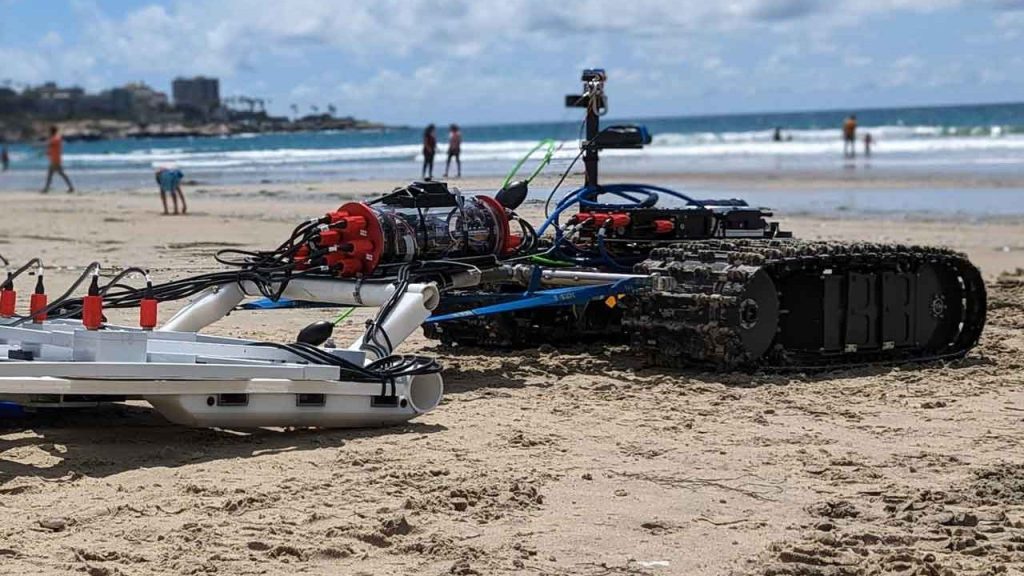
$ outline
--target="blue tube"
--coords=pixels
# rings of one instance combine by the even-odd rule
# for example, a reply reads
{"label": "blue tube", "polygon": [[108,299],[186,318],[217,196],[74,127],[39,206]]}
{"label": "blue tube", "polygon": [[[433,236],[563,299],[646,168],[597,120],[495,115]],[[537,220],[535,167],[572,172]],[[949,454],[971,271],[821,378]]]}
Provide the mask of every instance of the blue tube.
{"label": "blue tube", "polygon": [[7,419],[19,419],[25,416],[24,408],[20,405],[12,402],[0,402],[0,421]]}
{"label": "blue tube", "polygon": [[[582,187],[569,193],[558,202],[555,209],[537,230],[538,236],[543,235],[549,226],[554,225],[556,229],[556,241],[560,240],[560,228],[557,223],[560,214],[573,205],[579,205],[594,208],[610,209],[635,207],[644,205],[650,207],[656,205],[660,193],[684,201],[688,205],[703,206],[702,203],[680,192],[662,187],[645,184],[626,183],[603,186],[596,188]],[[610,194],[624,199],[629,203],[619,204],[598,203],[597,198],[604,194]],[[644,194],[645,198],[640,200],[639,196]]]}

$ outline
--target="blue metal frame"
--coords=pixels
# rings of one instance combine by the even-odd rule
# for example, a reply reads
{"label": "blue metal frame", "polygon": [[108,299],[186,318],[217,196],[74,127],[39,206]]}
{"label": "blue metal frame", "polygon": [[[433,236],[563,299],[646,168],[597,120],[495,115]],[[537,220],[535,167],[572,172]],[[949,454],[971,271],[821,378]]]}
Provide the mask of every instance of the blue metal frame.
{"label": "blue metal frame", "polygon": [[594,300],[622,294],[632,293],[646,285],[646,279],[636,278],[628,278],[606,284],[533,291],[529,290],[520,294],[508,294],[508,301],[463,311],[429,317],[424,323],[435,323],[544,307],[551,307],[584,305]]}

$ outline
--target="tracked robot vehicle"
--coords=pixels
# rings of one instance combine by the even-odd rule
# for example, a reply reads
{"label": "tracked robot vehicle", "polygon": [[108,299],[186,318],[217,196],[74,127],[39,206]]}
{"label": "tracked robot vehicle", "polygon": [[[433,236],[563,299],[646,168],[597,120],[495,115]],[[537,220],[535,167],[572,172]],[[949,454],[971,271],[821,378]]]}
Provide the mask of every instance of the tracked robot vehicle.
{"label": "tracked robot vehicle", "polygon": [[[626,342],[647,353],[656,364],[669,366],[702,365],[726,369],[745,366],[828,367],[890,361],[931,360],[961,357],[977,343],[985,323],[986,297],[982,276],[964,255],[942,248],[872,243],[800,241],[771,221],[772,214],[740,200],[700,200],[660,187],[631,184],[602,184],[598,178],[599,153],[608,148],[641,148],[651,141],[644,128],[636,126],[600,127],[600,118],[608,107],[603,70],[588,70],[583,73],[583,93],[566,97],[566,105],[586,109],[581,154],[585,168],[585,185],[561,198],[535,235],[530,266],[501,267],[502,274],[485,274],[483,284],[467,290],[446,292],[426,327],[427,335],[450,345],[523,346],[591,339]],[[496,195],[508,209],[515,209],[525,194],[513,184]],[[584,289],[536,290],[542,283],[574,285],[583,282],[598,284]],[[563,226],[558,219],[572,212]],[[542,237],[550,229],[553,239]]]}
{"label": "tracked robot vehicle", "polygon": [[[599,153],[606,148],[643,148],[651,138],[641,126],[599,126],[607,104],[604,71],[588,70],[583,73],[583,93],[567,97],[567,105],[586,109],[580,153],[563,174],[561,184],[581,157],[585,168],[585,185],[560,197],[538,228],[516,212],[527,197],[530,179],[508,183],[495,195],[466,195],[442,182],[415,182],[367,203],[353,202],[300,224],[277,248],[267,251],[223,250],[216,257],[227,270],[153,284],[144,270],[129,267],[101,283],[97,262],[89,265],[69,290],[51,301],[46,295],[38,258],[11,269],[0,285],[0,416],[28,409],[82,407],[128,399],[145,399],[173,422],[201,426],[370,426],[402,422],[436,408],[443,393],[441,366],[431,358],[395,354],[402,342],[418,329],[448,345],[516,347],[575,341],[628,342],[660,365],[716,368],[853,366],[870,363],[960,358],[978,342],[985,322],[986,293],[979,271],[961,254],[946,249],[885,244],[800,241],[771,221],[772,214],[738,200],[699,200],[667,188],[636,184],[603,184],[598,181]],[[290,301],[377,309],[362,335],[346,348],[326,347],[333,324],[321,321],[300,330],[295,342],[282,343],[209,336],[198,332],[259,296],[272,303]],[[109,308],[139,308],[139,327],[112,326],[103,314]],[[20,314],[15,283],[35,270],[38,279],[26,310]],[[192,301],[162,325],[158,322],[158,304],[183,299]],[[89,281],[86,295],[73,294]]]}

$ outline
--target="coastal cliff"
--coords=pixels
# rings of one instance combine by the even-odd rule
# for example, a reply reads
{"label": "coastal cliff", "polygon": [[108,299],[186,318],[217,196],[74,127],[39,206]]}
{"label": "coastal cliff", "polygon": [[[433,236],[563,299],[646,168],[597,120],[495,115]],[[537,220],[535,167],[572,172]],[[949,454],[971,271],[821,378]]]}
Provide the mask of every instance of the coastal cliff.
{"label": "coastal cliff", "polygon": [[117,119],[78,119],[62,121],[47,121],[29,118],[0,118],[0,140],[10,142],[30,142],[45,139],[50,125],[59,125],[66,141],[89,141],[130,138],[212,137],[246,133],[268,133],[359,130],[377,130],[390,128],[386,125],[349,117],[339,118],[323,115],[305,117],[294,120],[267,117],[255,120],[195,123],[173,122],[143,123]]}

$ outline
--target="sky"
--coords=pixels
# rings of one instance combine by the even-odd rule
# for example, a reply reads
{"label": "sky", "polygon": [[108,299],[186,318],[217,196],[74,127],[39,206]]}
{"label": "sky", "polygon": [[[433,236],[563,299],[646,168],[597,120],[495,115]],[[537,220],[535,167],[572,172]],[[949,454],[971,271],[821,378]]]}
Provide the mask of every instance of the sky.
{"label": "sky", "polygon": [[1024,0],[352,0],[0,0],[0,80],[18,85],[51,80],[94,90],[140,80],[168,93],[174,76],[202,74],[220,77],[222,96],[246,95],[267,98],[271,112],[286,114],[294,103],[304,113],[333,104],[341,114],[400,124],[517,122],[566,119],[562,96],[578,90],[582,67],[606,67],[613,117],[667,116],[1014,101],[1024,100]]}

